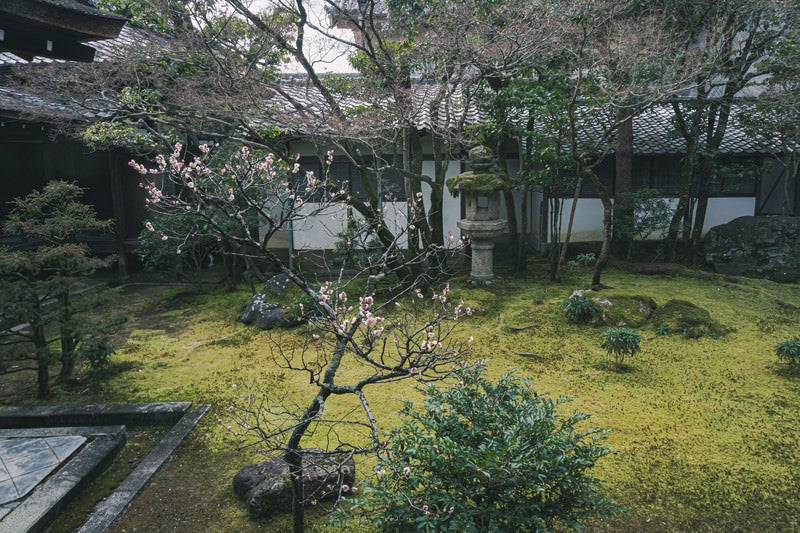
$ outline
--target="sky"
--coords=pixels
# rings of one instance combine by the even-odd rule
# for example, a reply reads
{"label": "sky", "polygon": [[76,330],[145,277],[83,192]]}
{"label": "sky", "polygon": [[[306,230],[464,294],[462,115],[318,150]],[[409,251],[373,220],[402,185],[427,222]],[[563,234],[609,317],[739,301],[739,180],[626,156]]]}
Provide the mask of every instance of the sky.
{"label": "sky", "polygon": [[[355,72],[347,60],[347,47],[343,44],[327,38],[317,32],[310,32],[306,33],[304,49],[307,55],[319,73],[351,73]],[[324,0],[305,0],[310,19],[317,25],[327,27],[329,23],[324,8]],[[264,9],[276,4],[288,0],[253,0],[250,5],[254,9]],[[292,60],[285,65],[283,71],[288,74],[295,73],[304,73],[302,67],[296,62]],[[351,40],[353,35],[351,30],[334,29],[330,31],[347,40]]]}

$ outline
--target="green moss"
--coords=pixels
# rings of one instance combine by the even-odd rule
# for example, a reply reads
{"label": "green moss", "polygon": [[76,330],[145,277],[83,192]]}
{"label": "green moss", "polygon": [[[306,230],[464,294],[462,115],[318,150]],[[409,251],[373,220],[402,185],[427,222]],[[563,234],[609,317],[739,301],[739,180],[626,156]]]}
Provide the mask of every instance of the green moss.
{"label": "green moss", "polygon": [[[642,350],[629,361],[629,371],[620,373],[603,370],[602,329],[568,325],[560,304],[573,288],[588,285],[591,273],[568,271],[563,284],[547,284],[546,265],[534,265],[528,276],[503,280],[488,288],[467,288],[453,279],[451,297],[482,311],[459,324],[454,334],[458,338],[473,337],[470,358],[487,358],[493,377],[515,368],[518,375],[533,378],[540,393],[573,396],[570,408],[592,414],[589,424],[611,430],[607,443],[619,453],[598,463],[596,473],[627,512],[609,522],[587,523],[587,530],[620,532],[725,531],[800,531],[800,446],[800,423],[800,377],[775,358],[774,346],[800,332],[800,311],[779,306],[778,301],[800,303],[800,285],[740,278],[736,284],[717,278],[641,276],[609,268],[603,283],[622,288],[599,293],[613,302],[646,295],[657,302],[680,299],[705,309],[731,332],[716,340],[706,336],[689,341],[674,327],[671,335],[656,335],[657,318],[650,318],[651,328],[642,327]],[[132,318],[118,337],[111,370],[95,380],[83,374],[47,403],[99,403],[182,400],[212,404],[212,408],[174,458],[144,490],[115,530],[248,532],[290,530],[288,515],[267,523],[249,519],[245,506],[232,496],[231,478],[240,467],[259,458],[256,447],[238,450],[225,427],[225,407],[254,391],[255,397],[305,406],[314,392],[306,375],[287,370],[275,350],[279,345],[288,353],[303,346],[309,335],[304,328],[270,334],[236,322],[251,293],[246,289],[231,293],[213,287],[205,295],[157,287],[137,287],[118,302],[129,310]],[[399,382],[365,391],[382,429],[397,422],[398,398],[416,398],[408,382]],[[0,392],[6,404],[35,403],[35,375],[20,373],[2,377]],[[320,513],[311,512],[308,519],[312,531],[333,531]],[[358,375],[358,364],[342,367],[342,383]],[[330,400],[331,416],[355,407]],[[358,477],[369,471],[368,459],[358,459]]]}
{"label": "green moss", "polygon": [[483,315],[491,313],[496,310],[498,301],[498,295],[489,290],[480,288],[458,288],[451,291],[449,295],[450,301],[463,301],[465,306],[470,308],[476,315]]}
{"label": "green moss", "polygon": [[452,194],[456,195],[461,191],[487,194],[507,189],[509,185],[508,179],[505,175],[496,173],[476,173],[469,171],[447,179],[446,184],[448,189]]}

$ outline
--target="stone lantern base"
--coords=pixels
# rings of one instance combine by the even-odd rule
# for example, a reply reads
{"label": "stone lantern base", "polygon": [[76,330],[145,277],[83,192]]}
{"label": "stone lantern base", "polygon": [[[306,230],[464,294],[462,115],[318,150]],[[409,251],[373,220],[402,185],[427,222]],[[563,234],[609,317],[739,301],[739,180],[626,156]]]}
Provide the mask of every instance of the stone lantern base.
{"label": "stone lantern base", "polygon": [[458,227],[464,231],[470,238],[472,257],[470,280],[477,283],[485,284],[494,280],[493,265],[493,253],[494,245],[493,238],[502,233],[506,230],[507,224],[505,220],[494,220],[480,221],[463,219],[458,222]]}

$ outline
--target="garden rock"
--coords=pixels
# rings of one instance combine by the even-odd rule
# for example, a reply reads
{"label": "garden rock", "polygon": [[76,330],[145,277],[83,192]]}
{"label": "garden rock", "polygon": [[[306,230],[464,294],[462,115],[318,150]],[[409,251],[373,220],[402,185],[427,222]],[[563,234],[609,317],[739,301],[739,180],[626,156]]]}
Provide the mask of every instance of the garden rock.
{"label": "garden rock", "polygon": [[675,299],[667,302],[653,311],[650,321],[658,327],[665,327],[665,330],[671,333],[680,334],[690,338],[698,338],[707,334],[718,335],[726,333],[726,329],[713,321],[708,311],[688,301]]}
{"label": "garden rock", "polygon": [[[278,457],[262,463],[247,465],[238,472],[233,480],[233,488],[236,495],[247,504],[251,516],[267,518],[274,514],[291,511],[292,503],[292,491],[287,464],[283,457]],[[355,462],[350,454],[328,454],[320,450],[309,449],[303,451],[304,491],[307,501],[333,499],[346,492],[345,486],[351,487],[355,480]]]}
{"label": "garden rock", "polygon": [[240,317],[240,321],[246,324],[257,324],[262,329],[266,330],[278,327],[293,327],[301,323],[289,313],[290,308],[267,300],[267,294],[259,293],[252,297],[250,301]]}
{"label": "garden rock", "polygon": [[284,296],[286,293],[286,289],[290,282],[288,275],[283,273],[271,277],[265,282],[264,289],[264,293],[270,293],[279,296]]}
{"label": "garden rock", "polygon": [[604,299],[607,304],[599,299],[595,300],[601,305],[602,315],[602,323],[613,326],[620,327],[624,326],[633,327],[640,327],[647,323],[648,320],[657,306],[654,300],[648,296],[624,294],[613,294]]}
{"label": "garden rock", "polygon": [[642,327],[646,323],[657,306],[654,300],[649,296],[602,292],[603,296],[597,296],[597,292],[589,290],[574,290],[571,296],[585,296],[598,304],[600,311],[599,315],[590,322],[593,326],[602,324],[616,326]]}
{"label": "garden rock", "polygon": [[746,216],[737,218],[725,224],[711,228],[704,239],[706,262],[713,265],[715,271],[722,274],[737,275],[770,279],[774,281],[789,282],[800,280],[800,216]]}

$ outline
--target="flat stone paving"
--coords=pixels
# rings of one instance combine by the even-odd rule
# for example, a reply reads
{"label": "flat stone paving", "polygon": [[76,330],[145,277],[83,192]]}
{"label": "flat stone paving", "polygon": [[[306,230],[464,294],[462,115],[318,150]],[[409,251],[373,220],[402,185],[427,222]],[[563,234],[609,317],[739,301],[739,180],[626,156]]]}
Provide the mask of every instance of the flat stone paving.
{"label": "flat stone paving", "polygon": [[167,425],[173,427],[162,440],[109,497],[100,503],[79,531],[87,533],[106,532],[125,510],[133,499],[169,458],[210,406],[204,405],[190,411],[191,402],[78,406],[0,407],[0,533],[44,532],[65,505],[111,462],[125,441],[125,425]]}
{"label": "flat stone paving", "polygon": [[6,438],[0,439],[0,519],[13,510],[26,495],[36,486],[46,478],[86,442],[86,437],[80,436],[53,436],[55,437],[23,438]]}

